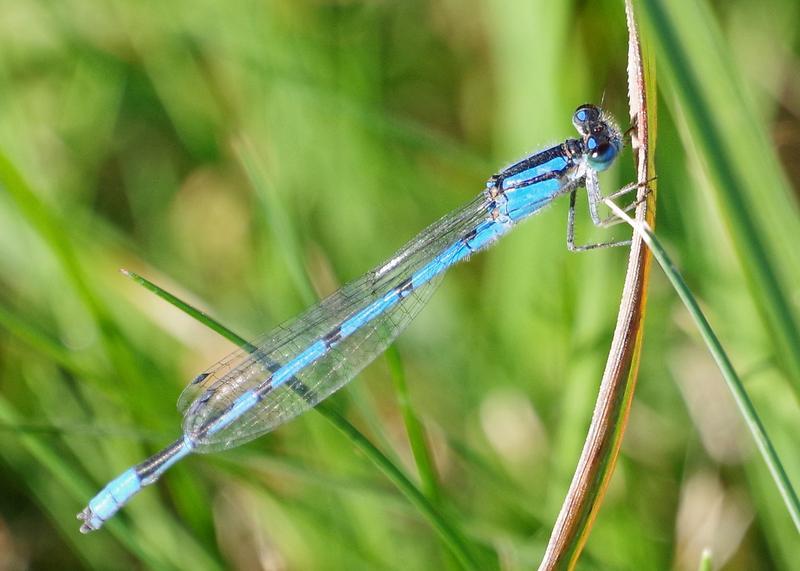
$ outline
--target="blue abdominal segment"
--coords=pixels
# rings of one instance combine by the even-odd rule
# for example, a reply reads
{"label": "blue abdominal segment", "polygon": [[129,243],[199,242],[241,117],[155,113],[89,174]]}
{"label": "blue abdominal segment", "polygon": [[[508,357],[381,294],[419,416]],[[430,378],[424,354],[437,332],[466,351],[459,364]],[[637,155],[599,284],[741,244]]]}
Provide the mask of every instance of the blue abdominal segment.
{"label": "blue abdominal segment", "polygon": [[172,465],[191,453],[192,449],[191,444],[186,438],[182,438],[160,452],[154,455],[138,465],[127,470],[106,485],[89,503],[87,507],[77,517],[83,521],[80,531],[86,533],[98,529],[109,519],[137,493],[145,486],[154,482]]}
{"label": "blue abdominal segment", "polygon": [[139,492],[142,486],[141,481],[134,468],[130,468],[107,484],[89,503],[87,509],[82,512],[88,514],[80,530],[86,532],[100,528],[104,522],[110,518],[134,495]]}

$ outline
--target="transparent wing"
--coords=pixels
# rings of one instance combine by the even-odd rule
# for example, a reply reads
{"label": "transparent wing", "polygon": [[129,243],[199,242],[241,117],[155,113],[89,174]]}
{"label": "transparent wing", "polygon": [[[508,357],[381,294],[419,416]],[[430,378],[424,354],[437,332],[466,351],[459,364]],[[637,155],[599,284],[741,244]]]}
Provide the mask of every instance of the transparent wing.
{"label": "transparent wing", "polygon": [[429,299],[439,282],[440,276],[420,286],[387,311],[329,349],[327,353],[299,372],[290,381],[273,389],[256,405],[227,427],[212,435],[207,434],[205,428],[229,408],[234,400],[247,391],[255,388],[273,372],[295,357],[312,343],[331,331],[349,317],[375,299],[381,297],[436,257],[448,246],[467,234],[487,215],[488,204],[482,193],[478,198],[428,227],[385,262],[355,281],[345,286],[298,317],[276,328],[252,343],[252,350],[237,350],[197,377],[184,391],[179,400],[179,409],[185,412],[184,432],[195,439],[197,451],[206,452],[229,448],[260,436],[309,409],[344,385],[387,347],[408,324]]}

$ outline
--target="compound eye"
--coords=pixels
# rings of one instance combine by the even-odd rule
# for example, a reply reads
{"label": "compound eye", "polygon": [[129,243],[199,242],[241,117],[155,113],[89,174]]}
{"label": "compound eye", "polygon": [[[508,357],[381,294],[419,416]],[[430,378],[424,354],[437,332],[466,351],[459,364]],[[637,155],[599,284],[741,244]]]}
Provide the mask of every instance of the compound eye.
{"label": "compound eye", "polygon": [[587,159],[591,168],[597,171],[601,171],[607,169],[613,162],[620,149],[615,145],[608,141],[599,141],[594,137],[589,137],[586,142],[586,146],[589,152]]}
{"label": "compound eye", "polygon": [[597,106],[590,104],[584,104],[577,108],[573,116],[573,123],[576,129],[583,134],[588,134],[590,125],[601,120],[601,112]]}

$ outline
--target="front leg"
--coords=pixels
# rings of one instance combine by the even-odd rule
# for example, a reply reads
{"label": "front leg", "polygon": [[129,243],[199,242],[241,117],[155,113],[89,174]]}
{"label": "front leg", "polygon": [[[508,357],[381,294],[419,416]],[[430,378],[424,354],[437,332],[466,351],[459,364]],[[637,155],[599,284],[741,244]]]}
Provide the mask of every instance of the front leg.
{"label": "front leg", "polygon": [[[623,246],[631,245],[631,240],[627,240],[579,245],[576,245],[574,240],[575,212],[576,197],[577,189],[573,189],[570,193],[570,201],[568,213],[567,228],[567,246],[569,251],[574,252],[581,252],[596,249]],[[592,209],[591,195],[590,197],[590,213],[593,213],[593,222],[600,227],[603,221],[597,215],[596,204],[594,209]],[[599,193],[599,189],[595,185],[596,194],[602,197]],[[590,186],[587,179],[587,191]],[[595,215],[597,219],[595,222]]]}

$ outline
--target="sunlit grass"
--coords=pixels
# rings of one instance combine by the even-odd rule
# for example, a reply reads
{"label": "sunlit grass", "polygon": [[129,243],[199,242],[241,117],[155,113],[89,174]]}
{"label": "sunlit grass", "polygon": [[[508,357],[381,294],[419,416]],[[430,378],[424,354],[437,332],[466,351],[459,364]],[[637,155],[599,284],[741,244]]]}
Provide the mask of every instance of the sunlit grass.
{"label": "sunlit grass", "polygon": [[[625,29],[622,3],[434,2],[362,3],[288,2],[44,3],[13,0],[0,5],[0,461],[0,524],[12,554],[31,567],[284,568],[300,569],[459,568],[428,522],[352,444],[318,415],[310,414],[236,451],[189,459],[131,503],[108,530],[81,537],[74,515],[102,483],[176,437],[181,425],[173,404],[183,384],[233,346],[117,273],[122,266],[150,278],[245,335],[259,334],[371,267],[426,225],[476,194],[492,171],[536,148],[572,135],[568,117],[578,103],[601,100],[621,118],[625,113]],[[570,256],[564,247],[565,203],[551,208],[488,252],[453,270],[431,302],[398,343],[410,409],[402,410],[389,363],[381,358],[329,403],[414,479],[420,466],[419,450],[408,445],[408,414],[424,427],[441,508],[472,545],[493,551],[497,567],[519,569],[537,565],[579,454],[614,323],[625,253]],[[800,122],[781,90],[797,65],[797,3],[730,1],[708,11],[703,3],[640,1],[655,48],[665,105],[659,105],[659,234],[670,246],[751,391],[791,479],[800,477],[796,437],[800,428],[791,336],[798,319],[797,201],[782,168],[797,169],[796,159],[781,167],[770,135],[797,144]],[[586,567],[629,569],[697,568],[702,548],[712,548],[714,564],[736,569],[792,569],[800,554],[796,534],[768,475],[752,452],[694,329],[662,277],[653,275],[639,385],[620,463],[584,555]],[[618,169],[602,177],[605,189],[622,185],[633,172],[627,155]],[[727,164],[735,166],[733,189],[719,172]],[[430,473],[414,484],[431,493]],[[581,236],[600,236],[584,223]],[[745,243],[754,232],[761,249]]]}

